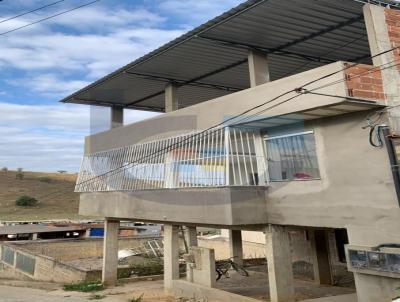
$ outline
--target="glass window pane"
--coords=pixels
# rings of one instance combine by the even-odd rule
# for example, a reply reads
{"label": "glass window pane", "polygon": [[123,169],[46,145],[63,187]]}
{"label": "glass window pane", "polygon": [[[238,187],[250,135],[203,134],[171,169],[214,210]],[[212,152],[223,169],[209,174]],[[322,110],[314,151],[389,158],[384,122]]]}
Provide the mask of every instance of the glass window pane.
{"label": "glass window pane", "polygon": [[267,138],[266,143],[268,158],[268,167],[271,181],[289,180],[314,179],[320,177],[316,154],[314,134],[312,133],[305,134],[293,135],[274,138]]}

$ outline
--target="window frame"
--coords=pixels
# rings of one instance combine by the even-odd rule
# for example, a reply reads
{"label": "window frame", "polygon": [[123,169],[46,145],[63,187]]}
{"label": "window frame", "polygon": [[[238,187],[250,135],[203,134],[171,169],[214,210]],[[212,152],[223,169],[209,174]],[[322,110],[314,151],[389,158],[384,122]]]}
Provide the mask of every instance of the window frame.
{"label": "window frame", "polygon": [[[306,131],[297,132],[285,133],[287,134],[268,135],[268,133],[264,134],[263,139],[265,148],[265,152],[267,165],[268,174],[269,178],[269,182],[283,182],[304,181],[317,181],[322,179],[321,176],[321,171],[319,163],[319,158],[317,150],[317,141],[315,135],[315,131],[313,130],[308,130]],[[300,178],[294,179],[289,179],[275,180],[271,179],[268,161],[268,141],[276,139],[292,137],[296,136],[309,135],[307,134],[312,134],[314,138],[316,161],[319,174],[319,177],[314,177],[306,179],[306,178],[302,179]]]}

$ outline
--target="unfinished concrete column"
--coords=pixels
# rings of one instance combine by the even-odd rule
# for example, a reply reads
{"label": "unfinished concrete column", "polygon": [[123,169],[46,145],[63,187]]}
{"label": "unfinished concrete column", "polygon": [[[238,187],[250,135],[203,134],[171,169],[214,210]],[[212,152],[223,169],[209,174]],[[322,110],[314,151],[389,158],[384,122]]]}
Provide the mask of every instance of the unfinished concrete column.
{"label": "unfinished concrete column", "polygon": [[166,224],[164,227],[164,289],[168,292],[172,290],[173,284],[173,280],[179,279],[179,227],[174,225],[170,225]]}
{"label": "unfinished concrete column", "polygon": [[266,255],[268,266],[269,288],[271,302],[290,302],[294,301],[294,290],[293,277],[292,264],[291,251],[288,233],[284,226],[271,225],[266,228]]}
{"label": "unfinished concrete column", "polygon": [[111,107],[111,128],[123,127],[123,107]]}
{"label": "unfinished concrete column", "polygon": [[255,50],[250,50],[248,54],[248,62],[250,81],[250,86],[253,87],[263,84],[270,81],[270,76],[268,66],[267,54],[263,52]]}
{"label": "unfinished concrete column", "polygon": [[111,219],[106,219],[104,225],[103,261],[102,278],[102,282],[106,285],[110,286],[115,285],[117,280],[118,258],[118,237],[120,221]]}
{"label": "unfinished concrete column", "polygon": [[[373,62],[374,66],[380,66],[384,64],[381,72],[382,76],[383,88],[386,98],[387,105],[392,106],[396,106],[400,104],[400,66],[393,66],[400,63],[399,49],[388,51],[393,48],[400,46],[400,42],[397,37],[400,32],[400,17],[397,10],[387,9],[378,5],[366,4],[363,8],[364,17],[371,53],[373,57]],[[400,108],[396,107],[389,110],[389,118],[392,129],[399,133],[400,129],[399,116],[400,118]]]}
{"label": "unfinished concrete column", "polygon": [[38,240],[38,233],[33,233],[32,236],[32,240]]}
{"label": "unfinished concrete column", "polygon": [[309,236],[311,243],[311,251],[313,260],[314,280],[317,283],[323,285],[332,285],[333,283],[329,258],[329,252],[327,235],[325,230],[313,230],[309,232]]}
{"label": "unfinished concrete column", "polygon": [[172,83],[168,84],[167,84],[165,88],[165,111],[166,113],[174,111],[178,109],[178,89],[176,85]]}
{"label": "unfinished concrete column", "polygon": [[242,237],[241,230],[229,230],[229,239],[230,253],[230,257],[234,257],[233,261],[239,265],[243,265],[243,252]]}
{"label": "unfinished concrete column", "polygon": [[190,226],[186,226],[184,230],[184,232],[185,240],[188,246],[188,248],[198,246],[197,234],[197,230],[196,227]]}

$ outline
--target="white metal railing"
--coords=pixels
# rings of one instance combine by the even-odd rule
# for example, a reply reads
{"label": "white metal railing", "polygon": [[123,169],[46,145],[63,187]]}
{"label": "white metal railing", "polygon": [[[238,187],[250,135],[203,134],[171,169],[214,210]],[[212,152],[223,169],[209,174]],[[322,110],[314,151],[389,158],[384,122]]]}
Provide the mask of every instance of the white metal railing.
{"label": "white metal railing", "polygon": [[193,133],[124,147],[86,155],[83,159],[75,191],[80,192],[134,190],[142,190],[166,188],[237,186],[263,186],[267,185],[268,180],[263,141],[259,131],[239,128],[221,128],[215,130]]}

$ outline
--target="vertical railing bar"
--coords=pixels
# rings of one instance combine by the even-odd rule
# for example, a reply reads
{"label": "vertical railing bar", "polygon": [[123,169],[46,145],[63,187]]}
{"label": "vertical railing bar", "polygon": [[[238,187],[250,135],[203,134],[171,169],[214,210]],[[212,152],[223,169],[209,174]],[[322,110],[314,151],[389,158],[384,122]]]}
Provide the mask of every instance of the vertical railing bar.
{"label": "vertical railing bar", "polygon": [[203,147],[204,149],[203,142],[203,132],[201,132],[199,136],[199,154],[198,156],[199,160],[199,164],[197,180],[197,185],[200,187],[202,187],[202,183],[203,181],[202,177],[203,173],[203,159],[204,161],[203,154]]}
{"label": "vertical railing bar", "polygon": [[206,161],[205,157],[206,143],[206,137],[205,132],[202,132],[201,138],[202,142],[201,155],[201,169],[202,175],[201,179],[200,186],[203,187],[206,185],[204,176],[206,176],[206,164],[205,166]]}
{"label": "vertical railing bar", "polygon": [[134,188],[135,175],[134,168],[136,164],[137,151],[139,146],[138,144],[135,144],[132,149],[131,158],[131,162],[129,170],[131,170],[130,171],[129,190],[133,190]]}
{"label": "vertical railing bar", "polygon": [[246,177],[246,184],[249,185],[250,181],[249,182],[248,168],[247,170],[246,154],[245,152],[243,138],[242,131],[243,130],[239,129],[239,133],[240,141],[242,149],[242,155],[244,166],[245,173]]}
{"label": "vertical railing bar", "polygon": [[186,141],[188,148],[187,152],[186,153],[186,183],[185,187],[191,187],[191,169],[192,155],[193,139],[192,134],[190,134],[186,137],[188,138]]}
{"label": "vertical railing bar", "polygon": [[239,152],[238,145],[237,141],[236,132],[235,128],[233,128],[234,141],[236,150],[236,158],[238,166],[239,173],[240,185],[243,185],[243,182],[241,170],[239,156]]}
{"label": "vertical railing bar", "polygon": [[151,142],[150,145],[150,150],[148,160],[148,165],[149,165],[147,169],[145,169],[148,176],[148,183],[147,188],[150,189],[152,188],[153,182],[153,175],[154,177],[153,170],[153,162],[155,155],[155,154],[157,151],[157,142]]}
{"label": "vertical railing bar", "polygon": [[163,149],[161,148],[163,140],[159,140],[156,145],[156,153],[154,157],[153,166],[153,188],[157,188],[158,186],[158,163],[160,156],[166,151],[160,151]]}
{"label": "vertical railing bar", "polygon": [[174,162],[174,155],[173,150],[171,146],[175,144],[176,138],[174,137],[170,139],[168,139],[168,147],[167,152],[168,150],[168,154],[166,166],[165,172],[166,171],[165,177],[166,181],[165,187],[173,187],[172,180],[173,182],[173,174],[175,169]]}
{"label": "vertical railing bar", "polygon": [[225,127],[224,131],[224,135],[225,161],[225,184],[226,186],[230,186],[230,150],[229,143],[230,131],[229,127]]}
{"label": "vertical railing bar", "polygon": [[251,173],[253,181],[253,185],[256,185],[255,170],[254,171],[253,161],[253,157],[250,144],[250,140],[248,131],[246,131],[246,137],[248,149],[250,165],[251,169]]}
{"label": "vertical railing bar", "polygon": [[198,154],[198,133],[196,132],[194,136],[194,141],[195,139],[194,146],[195,144],[194,148],[193,157],[194,157],[193,164],[193,170],[192,168],[193,173],[192,186],[195,187],[197,186],[197,170],[198,164],[197,166]]}
{"label": "vertical railing bar", "polygon": [[[177,157],[176,174],[174,174],[174,186],[178,188],[181,187],[181,177],[180,173],[181,163],[183,159],[184,153],[184,145],[183,138],[181,135],[179,138],[178,136],[177,151]],[[183,184],[184,182],[184,175],[182,178]],[[174,148],[176,148],[175,145]],[[176,179],[176,183],[175,181]]]}
{"label": "vertical railing bar", "polygon": [[[219,157],[219,164],[221,170],[222,168],[223,173],[225,173],[225,163],[224,158],[225,160],[224,153],[225,155],[224,146],[224,128],[222,128],[219,130],[220,134],[220,143],[219,150],[220,148]],[[221,174],[221,171],[219,171],[218,184],[219,186],[224,185],[225,185],[224,180],[225,175],[226,174]]]}
{"label": "vertical railing bar", "polygon": [[213,159],[214,154],[213,150],[214,146],[214,131],[212,130],[210,131],[211,135],[211,139],[210,152],[210,156],[211,174],[211,186],[214,186],[214,167],[213,163],[214,157]]}

